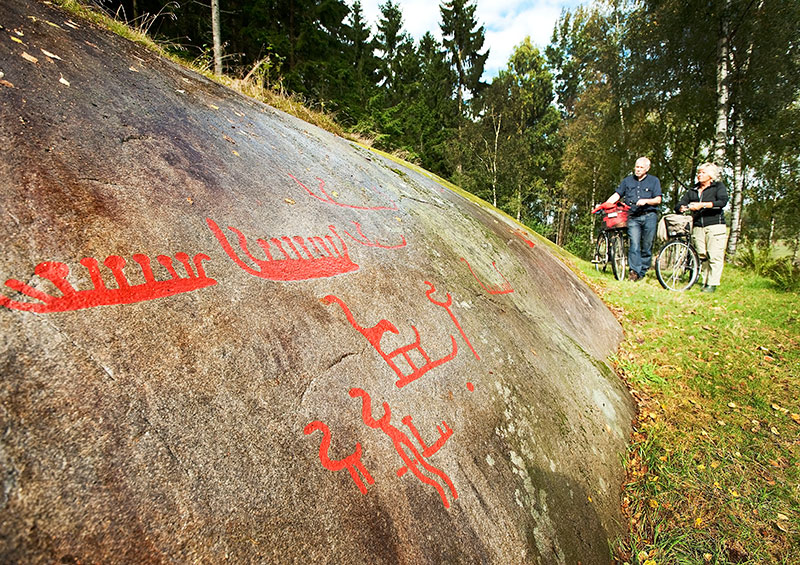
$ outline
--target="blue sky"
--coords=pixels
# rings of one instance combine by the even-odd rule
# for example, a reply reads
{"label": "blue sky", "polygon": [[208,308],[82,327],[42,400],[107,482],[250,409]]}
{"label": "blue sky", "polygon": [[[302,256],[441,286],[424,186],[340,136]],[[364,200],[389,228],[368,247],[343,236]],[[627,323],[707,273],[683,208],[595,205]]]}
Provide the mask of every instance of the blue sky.
{"label": "blue sky", "polygon": [[[476,16],[479,25],[484,25],[486,32],[485,46],[490,48],[490,54],[485,67],[484,80],[489,80],[505,67],[514,47],[522,42],[526,36],[530,36],[533,43],[542,50],[548,44],[555,24],[563,8],[571,9],[582,3],[578,0],[477,0]],[[403,28],[417,40],[428,30],[437,38],[441,41],[439,0],[395,0],[403,12]],[[384,4],[386,0],[361,0],[363,11],[373,33],[377,30],[377,22],[380,16],[379,5]]]}

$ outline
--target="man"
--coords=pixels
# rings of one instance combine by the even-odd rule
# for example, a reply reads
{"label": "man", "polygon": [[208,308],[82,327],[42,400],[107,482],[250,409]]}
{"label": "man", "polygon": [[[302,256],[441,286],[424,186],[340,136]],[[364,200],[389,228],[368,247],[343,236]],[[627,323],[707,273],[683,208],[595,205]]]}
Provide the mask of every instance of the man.
{"label": "man", "polygon": [[624,178],[615,192],[607,199],[606,204],[613,204],[621,199],[626,204],[631,207],[628,213],[627,229],[630,241],[630,245],[628,257],[630,270],[628,275],[630,280],[635,281],[642,279],[650,266],[652,254],[652,246],[657,227],[657,210],[662,200],[662,193],[659,178],[647,174],[650,168],[650,160],[644,156],[636,160],[633,174]]}

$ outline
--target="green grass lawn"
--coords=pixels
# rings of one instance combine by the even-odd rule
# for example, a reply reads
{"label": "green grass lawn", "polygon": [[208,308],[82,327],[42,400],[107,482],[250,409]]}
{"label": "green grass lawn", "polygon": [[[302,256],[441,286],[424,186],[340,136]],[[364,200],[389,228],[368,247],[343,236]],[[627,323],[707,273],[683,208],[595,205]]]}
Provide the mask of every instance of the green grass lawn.
{"label": "green grass lawn", "polygon": [[727,266],[717,293],[701,293],[698,286],[683,294],[663,290],[652,272],[641,282],[616,281],[610,273],[597,273],[590,263],[580,262],[578,266],[621,320],[626,338],[611,361],[639,404],[639,416],[629,450],[623,507],[631,529],[628,537],[618,541],[617,559],[633,564],[728,563],[800,563],[800,295],[778,291],[770,280]]}

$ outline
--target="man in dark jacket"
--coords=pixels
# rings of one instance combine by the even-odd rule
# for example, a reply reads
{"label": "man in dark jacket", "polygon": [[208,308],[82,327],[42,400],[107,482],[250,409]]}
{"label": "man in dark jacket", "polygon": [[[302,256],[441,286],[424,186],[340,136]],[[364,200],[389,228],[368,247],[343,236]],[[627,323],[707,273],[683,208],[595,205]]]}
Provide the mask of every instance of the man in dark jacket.
{"label": "man in dark jacket", "polygon": [[651,164],[649,158],[641,157],[635,162],[634,173],[624,178],[615,192],[607,199],[606,204],[612,204],[620,200],[629,206],[627,229],[630,242],[628,258],[630,270],[628,279],[635,281],[642,279],[649,268],[651,263],[653,241],[655,236],[658,220],[657,210],[662,200],[662,193],[659,178],[647,174]]}

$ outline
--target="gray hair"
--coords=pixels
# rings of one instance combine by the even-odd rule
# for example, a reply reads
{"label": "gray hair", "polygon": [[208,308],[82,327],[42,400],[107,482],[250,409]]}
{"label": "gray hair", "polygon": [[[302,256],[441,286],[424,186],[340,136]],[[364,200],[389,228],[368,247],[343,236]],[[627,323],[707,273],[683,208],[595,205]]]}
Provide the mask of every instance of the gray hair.
{"label": "gray hair", "polygon": [[721,173],[720,168],[715,164],[711,162],[707,162],[698,166],[698,171],[703,170],[708,174],[712,181],[716,181],[719,180]]}

